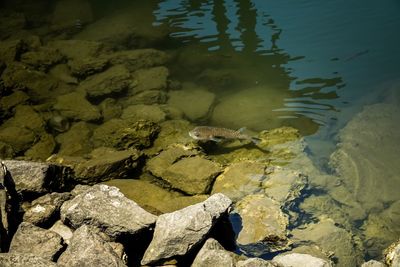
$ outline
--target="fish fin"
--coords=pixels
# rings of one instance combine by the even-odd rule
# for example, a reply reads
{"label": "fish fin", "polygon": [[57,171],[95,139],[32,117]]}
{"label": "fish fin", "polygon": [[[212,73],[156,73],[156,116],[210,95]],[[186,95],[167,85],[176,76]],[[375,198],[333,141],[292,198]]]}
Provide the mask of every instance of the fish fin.
{"label": "fish fin", "polygon": [[215,136],[214,136],[209,139],[215,142],[221,142],[225,139],[223,137]]}
{"label": "fish fin", "polygon": [[243,127],[239,129],[238,128],[237,132],[242,133],[248,128],[245,127]]}
{"label": "fish fin", "polygon": [[255,137],[251,137],[251,141],[255,144],[257,145],[258,144],[262,141],[262,139]]}

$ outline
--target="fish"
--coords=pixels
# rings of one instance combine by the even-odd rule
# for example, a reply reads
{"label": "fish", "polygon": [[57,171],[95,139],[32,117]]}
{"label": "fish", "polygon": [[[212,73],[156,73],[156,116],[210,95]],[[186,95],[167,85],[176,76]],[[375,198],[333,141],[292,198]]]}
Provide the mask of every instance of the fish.
{"label": "fish", "polygon": [[245,140],[250,141],[256,144],[260,143],[261,139],[254,137],[252,137],[244,133],[245,127],[241,128],[238,130],[234,130],[225,128],[205,126],[199,126],[190,131],[189,132],[189,136],[196,140],[205,140],[203,141],[211,140],[215,142],[220,142],[224,140],[235,140],[233,139],[241,140]]}

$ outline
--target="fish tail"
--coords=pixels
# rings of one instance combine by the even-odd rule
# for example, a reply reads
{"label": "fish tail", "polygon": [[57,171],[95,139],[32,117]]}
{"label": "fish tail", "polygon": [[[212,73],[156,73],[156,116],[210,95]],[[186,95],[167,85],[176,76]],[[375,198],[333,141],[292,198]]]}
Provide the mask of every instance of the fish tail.
{"label": "fish tail", "polygon": [[251,141],[255,144],[257,145],[258,144],[262,141],[262,139],[255,137],[251,137]]}

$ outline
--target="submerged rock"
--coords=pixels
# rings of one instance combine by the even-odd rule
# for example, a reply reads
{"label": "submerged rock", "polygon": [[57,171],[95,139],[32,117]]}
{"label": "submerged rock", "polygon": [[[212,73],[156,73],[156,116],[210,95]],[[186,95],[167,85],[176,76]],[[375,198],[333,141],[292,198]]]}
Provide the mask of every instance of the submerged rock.
{"label": "submerged rock", "polygon": [[38,50],[34,51],[30,51],[25,53],[21,55],[21,57],[20,61],[28,65],[32,66],[36,69],[46,71],[52,66],[62,61],[63,60],[63,56],[59,52],[59,51],[53,48],[49,47],[40,47]]}
{"label": "submerged rock", "polygon": [[151,264],[176,257],[185,255],[205,239],[207,235],[218,220],[227,211],[231,204],[230,200],[222,194],[215,194],[205,201],[174,212],[161,215],[157,220],[153,239],[146,251],[141,262],[144,265]]}
{"label": "submerged rock", "polygon": [[147,90],[138,93],[130,97],[124,101],[125,105],[142,104],[150,105],[153,104],[162,104],[166,103],[168,96],[167,98],[167,94],[165,91],[157,90]]}
{"label": "submerged rock", "polygon": [[212,238],[209,238],[205,243],[196,256],[191,266],[192,267],[199,267],[218,266],[235,267],[235,254],[231,252],[226,251],[219,243],[219,242]]}
{"label": "submerged rock", "polygon": [[76,0],[72,1],[66,0],[60,0],[56,2],[52,16],[51,27],[54,30],[62,30],[71,29],[71,31],[75,31],[79,30],[77,24],[78,22],[80,25],[90,23],[93,21],[94,17],[92,9],[89,1],[85,0]]}
{"label": "submerged rock", "polygon": [[23,44],[22,40],[10,40],[6,41],[0,41],[0,61],[2,61],[8,63],[12,62],[19,59],[21,52],[22,54],[23,48]]}
{"label": "submerged rock", "polygon": [[114,118],[118,118],[121,116],[122,112],[122,106],[118,103],[120,102],[112,98],[106,98],[101,102],[99,106],[103,117],[103,121],[107,121]]}
{"label": "submerged rock", "polygon": [[4,112],[10,113],[13,108],[17,106],[25,103],[29,100],[29,96],[25,93],[22,91],[18,90],[7,96],[2,96],[0,100],[0,109]]}
{"label": "submerged rock", "polygon": [[15,153],[19,153],[24,151],[31,147],[34,143],[36,139],[35,133],[31,130],[24,128],[16,127],[13,126],[1,129],[0,130],[0,140],[3,144],[4,153],[9,156]]}
{"label": "submerged rock", "polygon": [[130,77],[129,71],[122,65],[117,65],[112,67],[101,73],[91,76],[85,80],[81,82],[77,90],[81,90],[86,92],[88,97],[94,99],[98,98],[102,98],[120,93],[129,88],[132,88],[134,85]]}
{"label": "submerged rock", "polygon": [[216,176],[222,171],[221,167],[217,164],[209,160],[202,158],[198,156],[194,156],[196,157],[185,158],[178,161],[167,168],[162,174],[161,178],[169,183],[172,187],[180,190],[190,195],[198,194],[202,194],[209,193],[211,189],[211,186]]}
{"label": "submerged rock", "polygon": [[151,227],[156,222],[156,216],[149,213],[144,210],[131,200],[127,199],[116,187],[110,187],[106,185],[96,185],[86,191],[78,195],[73,199],[64,203],[61,208],[61,217],[62,221],[76,229],[85,224],[89,224],[102,230],[104,233],[113,238],[123,235],[135,235]]}
{"label": "submerged rock", "polygon": [[188,118],[192,121],[203,119],[207,116],[213,104],[215,99],[215,95],[208,91],[203,88],[193,87],[195,88],[191,88],[177,91],[170,91],[169,96],[168,105],[180,109],[185,115]]}
{"label": "submerged rock", "polygon": [[169,70],[165,67],[161,66],[157,67],[145,69],[140,69],[134,72],[133,77],[136,81],[138,85],[134,88],[134,92],[137,93],[144,91],[153,90],[165,90],[167,87],[167,81],[169,74]]}
{"label": "submerged rock", "polygon": [[279,203],[268,197],[261,194],[251,195],[245,197],[237,203],[235,209],[241,218],[242,228],[238,234],[237,242],[244,250],[249,249],[253,249],[254,246],[263,247],[264,252],[274,252],[286,249],[289,247],[289,241],[287,237],[288,216],[281,211]]}
{"label": "submerged rock", "polygon": [[86,122],[78,122],[71,127],[67,132],[60,134],[55,138],[60,146],[58,153],[59,155],[68,156],[79,156],[90,153],[92,149],[92,144],[90,138],[92,134],[92,131],[89,126]]}
{"label": "submerged rock", "polygon": [[140,104],[138,105],[133,105],[129,106],[123,110],[121,117],[121,119],[125,119],[124,120],[128,119],[133,121],[144,120],[159,123],[165,120],[166,115],[161,108],[155,105],[144,105]]}
{"label": "submerged rock", "polygon": [[105,58],[99,57],[86,57],[82,58],[76,58],[68,62],[68,66],[71,68],[71,72],[76,76],[81,78],[85,78],[89,76],[103,71],[107,68],[109,64],[109,60]]}
{"label": "submerged rock", "polygon": [[68,65],[66,64],[59,64],[50,69],[49,73],[54,77],[68,84],[78,84],[78,80],[74,77],[71,75],[71,71]]}
{"label": "submerged rock", "polygon": [[41,257],[48,260],[55,260],[59,253],[63,248],[63,244],[62,237],[56,233],[52,231],[43,229],[26,222],[22,222],[14,236],[10,245],[9,253],[22,253],[33,254]]}
{"label": "submerged rock", "polygon": [[92,266],[107,267],[112,266],[119,267],[126,266],[122,259],[116,254],[110,244],[111,243],[106,242],[95,232],[87,225],[83,225],[75,231],[66,250],[60,257],[57,262],[57,266],[71,267],[88,266]]}
{"label": "submerged rock", "polygon": [[25,157],[30,159],[33,160],[39,160],[44,161],[53,154],[54,151],[56,147],[56,143],[52,135],[46,133],[41,135],[39,141],[36,143],[29,149],[24,153]]}
{"label": "submerged rock", "polygon": [[70,59],[79,60],[89,58],[97,58],[100,54],[106,50],[103,44],[100,42],[84,40],[74,39],[76,40],[70,39],[72,40],[57,40],[49,42],[47,46],[53,47],[60,51],[63,55]]}
{"label": "submerged rock", "polygon": [[169,58],[165,52],[153,49],[137,49],[131,50],[119,51],[111,54],[106,57],[110,62],[110,63],[114,65],[121,64],[125,65],[130,72],[135,71],[139,69],[149,68],[166,64]]}
{"label": "submerged rock", "polygon": [[62,115],[73,120],[94,121],[98,121],[101,119],[101,115],[99,109],[88,101],[86,99],[84,94],[75,92],[73,92],[57,97],[57,101],[53,108],[59,112]]}
{"label": "submerged rock", "polygon": [[255,193],[261,190],[262,181],[266,178],[267,170],[266,171],[267,165],[262,163],[247,161],[235,163],[226,168],[222,174],[217,177],[215,181],[212,189],[212,193],[222,193],[229,197],[234,201],[238,200],[242,198],[247,195]]}
{"label": "submerged rock", "polygon": [[279,264],[283,267],[332,267],[331,263],[325,260],[318,258],[312,256],[307,254],[294,253],[290,253],[290,254],[279,255],[275,257],[274,257],[272,261]]}

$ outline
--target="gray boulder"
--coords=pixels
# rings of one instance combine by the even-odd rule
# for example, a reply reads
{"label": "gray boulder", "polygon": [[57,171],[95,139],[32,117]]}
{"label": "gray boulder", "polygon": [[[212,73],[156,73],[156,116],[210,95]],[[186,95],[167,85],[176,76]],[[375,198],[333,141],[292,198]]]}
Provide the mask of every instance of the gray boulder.
{"label": "gray boulder", "polygon": [[66,176],[64,174],[65,168],[58,165],[44,163],[12,160],[2,161],[7,168],[15,185],[16,190],[24,199],[28,198],[49,192],[53,190],[60,190],[64,188]]}
{"label": "gray boulder", "polygon": [[59,216],[59,212],[60,208],[63,203],[71,198],[71,193],[51,193],[38,198],[33,201],[31,206],[25,213],[23,217],[23,221],[42,227],[49,226],[56,221]]}
{"label": "gray boulder", "polygon": [[384,251],[385,261],[389,266],[390,267],[396,267],[400,266],[400,240],[397,241],[392,244]]}
{"label": "gray boulder", "polygon": [[56,263],[49,260],[45,259],[40,256],[27,253],[0,253],[0,266],[5,267],[28,267],[26,266],[33,267],[56,267],[57,265]]}
{"label": "gray boulder", "polygon": [[386,267],[387,265],[381,262],[375,260],[371,260],[367,262],[366,262],[361,265],[361,267]]}
{"label": "gray boulder", "polygon": [[290,253],[292,254],[277,255],[279,256],[274,257],[272,261],[279,264],[283,267],[332,267],[331,263],[325,260],[306,254],[294,253]]}
{"label": "gray boulder", "polygon": [[71,239],[73,235],[73,231],[70,228],[63,224],[61,220],[59,220],[55,222],[49,229],[50,230],[57,233],[58,234],[63,238],[64,242],[68,245],[70,244],[70,239]]}
{"label": "gray boulder", "polygon": [[106,185],[96,185],[84,192],[80,194],[73,199],[64,203],[61,209],[61,218],[64,223],[71,226],[76,229],[85,224],[100,228],[104,233],[113,238],[126,234],[133,235],[146,230],[154,224],[157,217],[147,212],[136,204],[135,202],[128,199],[115,187],[111,187]]}
{"label": "gray boulder", "polygon": [[211,186],[215,178],[222,170],[218,164],[211,161],[198,156],[194,156],[196,157],[184,158],[174,163],[166,169],[163,173],[161,178],[166,181],[174,188],[181,190],[190,195],[199,194],[209,193],[211,189]]}
{"label": "gray boulder", "polygon": [[98,108],[90,103],[90,102],[86,100],[84,93],[73,92],[57,97],[57,101],[53,107],[56,110],[62,115],[72,120],[95,121],[99,121],[101,118],[101,114]]}
{"label": "gray boulder", "polygon": [[282,267],[282,266],[276,263],[269,261],[264,260],[260,258],[248,258],[250,259],[238,261],[236,265],[236,267]]}
{"label": "gray boulder", "polygon": [[210,237],[205,243],[196,256],[191,266],[192,267],[200,267],[217,266],[232,267],[236,266],[235,263],[235,254],[227,251],[222,247],[218,241]]}
{"label": "gray boulder", "polygon": [[91,76],[82,82],[81,83],[77,90],[81,90],[86,92],[89,98],[103,98],[111,95],[120,93],[125,90],[134,86],[128,70],[122,65],[117,65],[112,67],[101,73]]}
{"label": "gray boulder", "polygon": [[185,208],[171,213],[160,215],[156,223],[153,239],[146,251],[141,262],[143,265],[155,263],[159,261],[169,259],[178,256],[182,256],[186,254],[201,243],[221,216],[226,213],[232,203],[231,200],[222,194],[214,194],[205,201]]}
{"label": "gray boulder", "polygon": [[26,222],[22,222],[19,226],[11,242],[9,252],[12,253],[30,253],[41,257],[45,259],[54,261],[63,248],[64,246],[62,238],[60,235],[52,231],[43,229]]}
{"label": "gray boulder", "polygon": [[262,194],[257,194],[255,195],[250,195],[245,197],[237,203],[235,209],[240,216],[242,221],[242,228],[238,234],[237,242],[244,250],[254,248],[256,243],[261,248],[263,252],[274,252],[287,249],[289,245],[289,241],[287,237],[288,216],[282,212],[279,203],[268,197]]}
{"label": "gray boulder", "polygon": [[126,266],[122,260],[114,251],[110,244],[104,241],[96,232],[91,230],[87,225],[83,225],[75,231],[66,250],[59,258],[57,262],[57,266],[66,267],[96,266],[103,267],[119,267]]}

